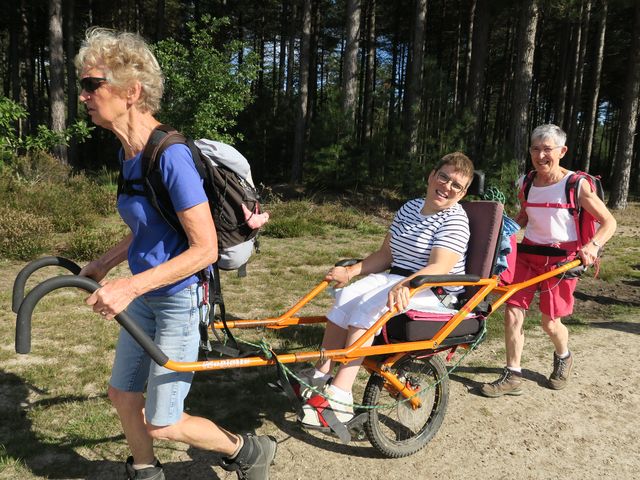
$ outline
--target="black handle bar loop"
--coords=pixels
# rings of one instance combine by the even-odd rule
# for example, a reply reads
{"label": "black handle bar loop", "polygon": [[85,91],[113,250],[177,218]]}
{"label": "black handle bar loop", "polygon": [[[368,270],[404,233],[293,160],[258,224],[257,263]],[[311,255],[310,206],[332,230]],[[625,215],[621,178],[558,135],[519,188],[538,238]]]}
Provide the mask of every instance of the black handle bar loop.
{"label": "black handle bar loop", "polygon": [[81,267],[74,262],[63,257],[53,256],[47,256],[35,260],[26,265],[18,274],[15,279],[13,287],[12,304],[12,311],[17,314],[24,296],[25,285],[29,277],[36,271],[47,266],[57,266],[65,268],[72,273],[77,275],[81,271]]}
{"label": "black handle bar loop", "polygon": [[[21,303],[18,311],[16,325],[15,349],[17,353],[26,354],[31,351],[31,321],[33,310],[40,299],[54,290],[67,287],[79,288],[92,293],[101,286],[91,278],[74,275],[62,275],[45,280],[30,291]],[[136,340],[145,351],[158,365],[163,366],[170,360],[152,340],[132,319],[126,312],[122,312],[115,316],[116,321]]]}

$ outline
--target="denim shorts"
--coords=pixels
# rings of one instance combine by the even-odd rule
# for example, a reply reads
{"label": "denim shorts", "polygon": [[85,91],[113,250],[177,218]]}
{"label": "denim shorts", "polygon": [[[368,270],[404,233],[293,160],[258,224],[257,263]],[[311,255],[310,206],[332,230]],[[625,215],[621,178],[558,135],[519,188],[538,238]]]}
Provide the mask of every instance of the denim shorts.
{"label": "denim shorts", "polygon": [[[143,349],[129,334],[125,329],[121,328],[116,348],[115,358],[110,383],[112,387],[127,392],[143,392],[146,386],[145,416],[147,423],[157,426],[164,426],[174,424],[181,418],[184,407],[184,401],[189,391],[193,377],[193,372],[175,372],[160,366],[153,362]],[[203,291],[202,287],[194,284],[171,296],[138,297],[125,309],[132,318],[154,341],[157,346],[172,360],[182,362],[197,361],[199,342],[199,323],[200,315],[207,315],[206,308],[199,308]]]}

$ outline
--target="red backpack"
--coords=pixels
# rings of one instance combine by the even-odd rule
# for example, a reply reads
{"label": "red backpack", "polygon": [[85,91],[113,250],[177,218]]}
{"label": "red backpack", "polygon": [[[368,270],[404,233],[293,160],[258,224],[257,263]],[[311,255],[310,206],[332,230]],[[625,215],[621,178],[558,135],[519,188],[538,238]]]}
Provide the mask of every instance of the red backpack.
{"label": "red backpack", "polygon": [[526,200],[534,178],[536,174],[535,170],[528,173],[524,178],[522,187],[518,195],[520,202],[522,212],[528,206],[569,209],[575,221],[577,234],[578,250],[592,239],[599,226],[598,220],[587,211],[579,206],[579,189],[580,181],[585,180],[589,183],[591,190],[596,193],[600,199],[604,201],[604,193],[599,176],[593,176],[585,172],[579,171],[572,173],[566,183],[565,193],[566,203],[530,203]]}

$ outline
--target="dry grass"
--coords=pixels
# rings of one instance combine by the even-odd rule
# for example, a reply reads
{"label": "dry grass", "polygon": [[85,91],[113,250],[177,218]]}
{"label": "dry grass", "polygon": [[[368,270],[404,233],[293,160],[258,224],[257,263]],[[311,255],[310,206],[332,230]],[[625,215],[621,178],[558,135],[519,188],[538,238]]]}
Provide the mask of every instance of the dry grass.
{"label": "dry grass", "polygon": [[[105,395],[118,327],[115,322],[106,322],[83,306],[84,293],[76,291],[58,291],[48,296],[37,306],[33,318],[33,350],[29,356],[17,356],[13,349],[15,317],[10,310],[12,280],[24,264],[0,260],[0,366],[0,479],[87,478],[88,472],[121,472],[120,462],[129,454],[117,418]],[[252,257],[247,278],[240,279],[232,272],[223,272],[223,291],[229,316],[239,318],[260,318],[278,315],[316,285],[330,266],[339,259],[364,256],[378,247],[383,236],[378,225],[388,223],[387,219],[377,221],[371,230],[326,224],[318,235],[295,238],[261,237],[261,253]],[[205,415],[233,430],[249,430],[275,424],[289,408],[285,399],[273,393],[265,384],[276,376],[272,369],[244,369],[197,374],[188,403],[191,414]],[[638,267],[623,250],[634,247],[621,235],[610,246],[605,273],[607,281],[619,274],[634,278]],[[281,331],[277,334],[261,332],[240,332],[241,337],[255,340],[264,337],[275,345],[284,342],[290,346],[317,344],[321,337],[322,327],[309,327],[297,334]],[[185,448],[163,441],[158,453],[161,458],[185,459]],[[323,314],[330,304],[330,297],[323,294],[303,312],[309,315]],[[631,211],[619,216],[624,228],[638,228],[638,206],[634,204]],[[66,272],[50,267],[35,274],[27,288],[51,276]],[[119,268],[112,275],[124,275],[124,268]],[[93,478],[112,478],[108,475]]]}

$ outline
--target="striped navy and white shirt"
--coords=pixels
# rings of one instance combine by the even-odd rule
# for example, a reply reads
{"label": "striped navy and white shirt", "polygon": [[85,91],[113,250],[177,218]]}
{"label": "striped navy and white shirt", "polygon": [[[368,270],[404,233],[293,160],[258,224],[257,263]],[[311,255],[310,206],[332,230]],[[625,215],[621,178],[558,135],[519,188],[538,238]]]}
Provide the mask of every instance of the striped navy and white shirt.
{"label": "striped navy and white shirt", "polygon": [[[448,249],[461,255],[460,259],[448,274],[464,274],[467,246],[470,236],[469,223],[465,210],[457,203],[444,210],[428,216],[420,213],[424,205],[424,198],[407,201],[397,212],[390,228],[390,245],[393,259],[392,266],[402,268],[411,271],[418,271],[427,265],[432,248],[436,247]],[[463,287],[448,287],[447,291],[454,292],[461,291]]]}

